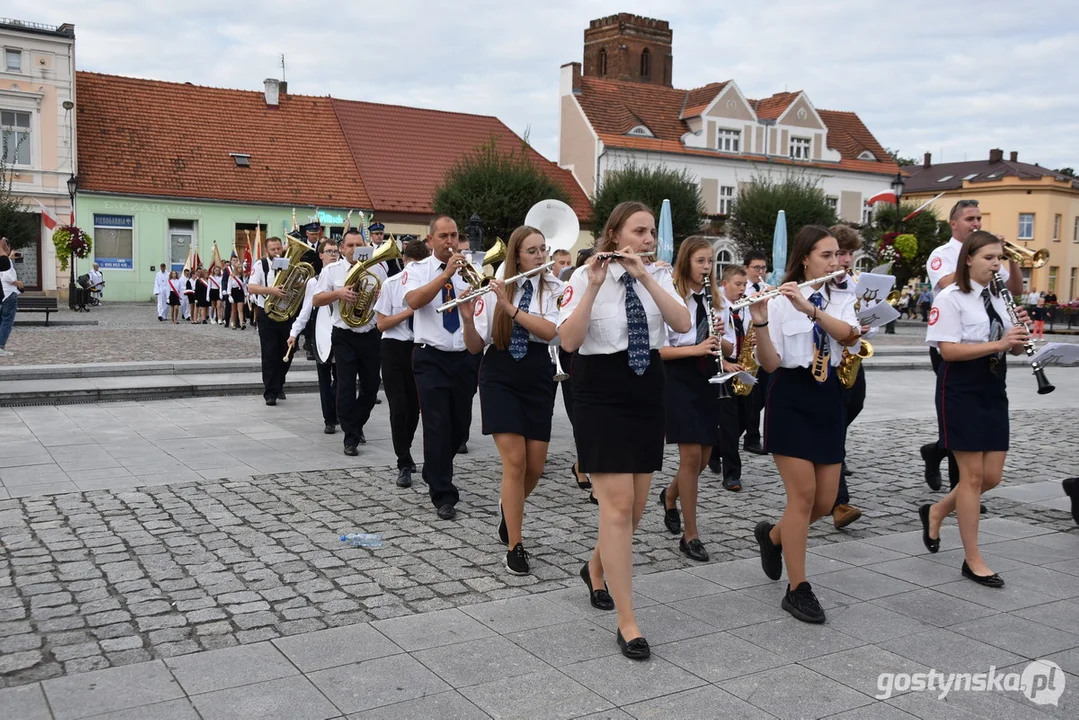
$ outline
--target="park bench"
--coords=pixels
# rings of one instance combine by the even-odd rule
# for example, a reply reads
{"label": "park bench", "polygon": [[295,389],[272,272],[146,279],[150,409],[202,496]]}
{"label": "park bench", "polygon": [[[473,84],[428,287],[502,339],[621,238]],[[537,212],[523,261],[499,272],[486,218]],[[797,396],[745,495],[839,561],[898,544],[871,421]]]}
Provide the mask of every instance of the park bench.
{"label": "park bench", "polygon": [[49,314],[58,311],[58,303],[56,297],[28,296],[22,295],[18,301],[18,314],[29,312],[42,312],[46,314],[46,325],[48,325],[49,318]]}

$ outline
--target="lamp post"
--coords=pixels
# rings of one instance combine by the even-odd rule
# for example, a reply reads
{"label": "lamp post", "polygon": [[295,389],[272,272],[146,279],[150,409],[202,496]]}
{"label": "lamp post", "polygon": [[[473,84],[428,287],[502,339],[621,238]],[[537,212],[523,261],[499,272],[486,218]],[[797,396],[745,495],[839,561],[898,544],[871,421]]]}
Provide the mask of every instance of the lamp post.
{"label": "lamp post", "polygon": [[[895,196],[896,213],[894,227],[895,232],[898,234],[901,226],[901,201],[905,184],[901,171],[897,171],[895,178],[891,181],[891,187]],[[895,334],[895,320],[885,325],[885,334]]]}
{"label": "lamp post", "polygon": [[466,235],[469,241],[470,249],[472,253],[482,253],[483,234],[482,219],[479,215],[474,213],[467,222],[466,227]]}
{"label": "lamp post", "polygon": [[[69,259],[70,267],[69,292],[69,309],[75,310],[79,304],[76,301],[75,270],[76,257],[72,254]],[[78,185],[78,181],[75,175],[72,173],[66,183],[71,203],[71,211],[72,221],[74,224],[74,219],[75,197]]]}

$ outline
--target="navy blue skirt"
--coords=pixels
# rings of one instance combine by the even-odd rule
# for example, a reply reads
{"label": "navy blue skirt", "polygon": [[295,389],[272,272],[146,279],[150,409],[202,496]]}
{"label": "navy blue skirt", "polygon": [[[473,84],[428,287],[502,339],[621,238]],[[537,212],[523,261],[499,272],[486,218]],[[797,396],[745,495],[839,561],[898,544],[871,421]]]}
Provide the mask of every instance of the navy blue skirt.
{"label": "navy blue skirt", "polygon": [[774,454],[804,459],[817,464],[839,464],[845,459],[846,407],[842,388],[835,368],[831,368],[828,379],[823,383],[818,383],[807,367],[781,368],[770,374],[765,394],[765,419],[763,441],[765,451]]}
{"label": "navy blue skirt", "polygon": [[525,356],[519,361],[514,360],[508,350],[500,350],[493,345],[488,347],[479,369],[479,388],[483,434],[509,433],[521,435],[527,439],[550,442],[556,384],[553,379],[554,370],[547,344],[530,342]]}
{"label": "navy blue skirt", "polygon": [[1008,450],[1010,433],[1006,387],[1006,360],[1000,359],[995,365],[995,372],[990,370],[992,357],[984,357],[966,361],[954,362],[941,361],[938,368],[935,398],[940,442],[947,450],[980,452]]}
{"label": "navy blue skirt", "polygon": [[587,473],[652,473],[662,469],[665,431],[665,377],[664,364],[656,350],[651,350],[649,366],[640,377],[629,368],[627,351],[606,355],[575,355],[570,381],[573,389],[573,425],[579,472]]}
{"label": "navy blue skirt", "polygon": [[718,441],[719,405],[718,386],[709,384],[707,379],[715,374],[716,363],[704,357],[689,357],[664,362],[666,377],[666,443],[671,444],[699,444],[711,447]]}

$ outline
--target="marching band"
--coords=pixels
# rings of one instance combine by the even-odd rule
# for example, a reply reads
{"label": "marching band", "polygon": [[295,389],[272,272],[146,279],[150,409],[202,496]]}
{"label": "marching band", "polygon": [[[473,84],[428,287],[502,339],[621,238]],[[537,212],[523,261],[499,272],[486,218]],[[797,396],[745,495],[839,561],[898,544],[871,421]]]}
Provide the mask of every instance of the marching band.
{"label": "marching band", "polygon": [[[702,237],[683,240],[673,267],[655,260],[656,220],[642,203],[625,202],[613,210],[593,250],[582,251],[571,269],[567,251],[579,229],[521,226],[511,234],[499,273],[489,277],[468,259],[454,219],[441,215],[430,222],[428,237],[398,246],[380,224],[347,230],[340,243],[316,237],[299,264],[315,268],[294,290],[283,291],[280,277],[298,263],[274,261],[289,251],[274,237],[247,282],[235,263],[205,283],[209,301],[216,290],[240,306],[252,295],[260,307],[296,295],[284,317],[258,316],[267,405],[281,399],[290,357],[305,330],[318,340],[318,376],[326,434],[343,427],[345,455],[357,455],[381,380],[386,390],[399,488],[410,488],[417,467],[410,450],[419,422],[423,423],[423,479],[439,519],[452,520],[460,499],[452,464],[468,437],[474,394],[479,391],[483,434],[492,436],[502,467],[497,533],[508,573],[524,576],[532,571],[523,533],[527,502],[546,467],[556,392],[561,385],[574,440],[573,480],[598,506],[596,546],[579,572],[594,608],[617,611],[619,648],[630,659],[646,659],[651,651],[632,609],[633,537],[649,499],[653,474],[663,468],[664,444],[677,445],[678,467],[657,495],[665,526],[689,560],[709,560],[698,526],[697,500],[701,472],[711,465],[728,491],[742,490],[741,437],[746,451],[771,455],[787,494],[780,520],[757,522],[754,534],[765,576],[775,581],[788,574],[781,607],[802,622],[823,623],[826,616],[806,576],[808,526],[828,514],[839,529],[861,517],[847,491],[846,436],[865,399],[864,352],[871,329],[859,325],[852,260],[862,241],[850,227],[805,226],[795,236],[781,286],[765,285],[766,257],[749,251],[744,266],[727,266],[717,278],[713,246]],[[1010,279],[1000,238],[977,230],[976,203],[952,210],[956,239],[929,259],[936,291],[927,337],[934,360],[940,451],[955,454],[959,481],[944,499],[919,509],[926,549],[937,552],[942,519],[956,511],[965,555],[961,574],[987,587],[1004,585],[977,551],[978,507],[982,493],[1000,483],[1009,438],[1004,354],[1030,351],[1024,316],[1003,286]],[[165,275],[159,287],[169,305],[184,291]],[[984,421],[964,423],[974,413]]]}

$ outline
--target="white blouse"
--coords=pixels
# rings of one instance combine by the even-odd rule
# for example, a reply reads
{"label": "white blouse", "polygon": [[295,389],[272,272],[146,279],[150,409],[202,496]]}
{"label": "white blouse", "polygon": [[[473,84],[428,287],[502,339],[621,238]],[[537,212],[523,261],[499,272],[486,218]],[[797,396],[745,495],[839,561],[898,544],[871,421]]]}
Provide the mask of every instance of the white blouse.
{"label": "white blouse", "polygon": [[[780,296],[768,301],[768,329],[773,345],[780,357],[780,368],[810,367],[815,355],[815,346],[813,340],[813,329],[815,324],[806,314],[796,309],[786,297]],[[854,296],[849,293],[833,293],[830,300],[828,288],[822,287],[820,291],[824,299],[820,312],[826,313],[843,321],[852,327],[859,327],[852,302],[847,299]],[[826,340],[829,344],[830,355],[829,360],[831,366],[838,366],[841,360],[843,345],[826,333]],[[814,292],[811,286],[801,289],[803,297],[808,299]]]}
{"label": "white blouse", "polygon": [[[535,277],[523,278],[517,281],[512,291],[512,302],[516,307],[527,283],[531,283],[533,287],[532,297],[527,312],[540,317],[553,323],[557,321],[559,311],[557,301],[562,292],[563,283],[548,274],[542,274],[542,282]],[[497,300],[492,292],[475,299],[475,330],[488,346],[492,343],[493,321]],[[529,342],[549,343],[530,332]],[[541,293],[538,284],[543,283]]]}
{"label": "white blouse", "polygon": [[689,331],[685,333],[680,333],[667,326],[667,334],[666,345],[673,347],[680,347],[695,346],[697,342],[696,338],[697,334],[696,321],[698,304],[695,296],[700,294],[705,310],[708,311],[708,303],[705,297],[703,289],[700,293],[688,292],[683,299],[684,304],[688,310],[691,322],[691,327]]}
{"label": "white blouse", "polygon": [[[578,352],[582,355],[612,354],[628,350],[628,328],[625,304],[625,285],[621,279],[627,270],[615,261],[608,265],[607,273],[593,304],[587,334]],[[639,280],[634,288],[646,314],[649,331],[650,349],[657,350],[663,346],[667,337],[667,328],[658,305]],[[558,316],[559,326],[569,318],[579,303],[589,283],[589,272],[585,269],[580,272],[575,272],[564,292],[562,304]],[[679,302],[684,303],[674,286],[670,270],[658,269],[649,272],[664,291]]]}
{"label": "white blouse", "polygon": [[[927,345],[939,349],[939,342],[975,344],[990,341],[990,319],[981,296],[984,287],[971,280],[972,291],[966,294],[953,283],[940,292],[934,301],[929,317],[926,339]],[[1012,327],[1006,305],[1003,299],[990,293],[991,303],[1001,319],[1004,334]]]}
{"label": "white blouse", "polygon": [[[404,273],[402,272],[394,275],[384,282],[374,308],[377,313],[383,316],[395,315],[405,311],[408,307],[404,300],[405,291],[403,282],[405,278]],[[382,332],[382,338],[409,342],[413,341],[413,332],[407,319]]]}

